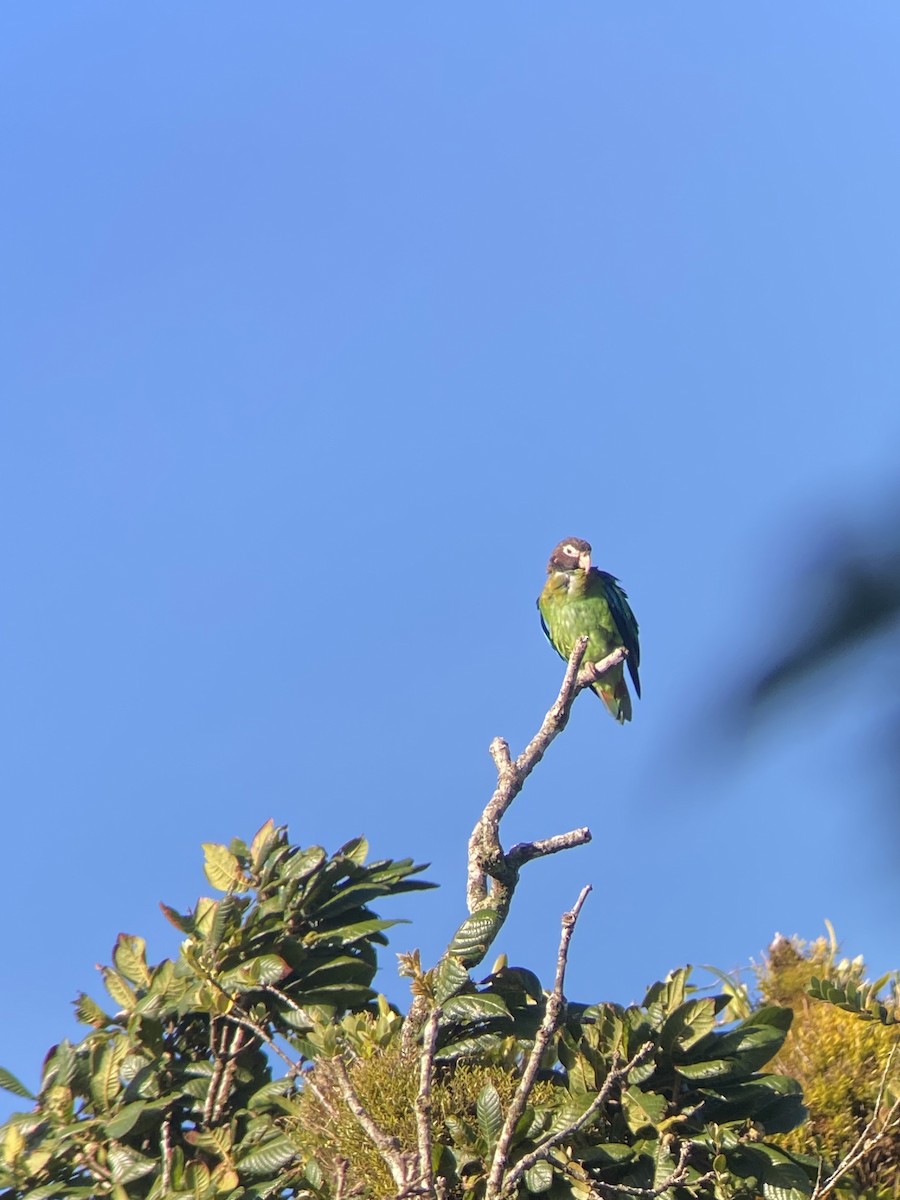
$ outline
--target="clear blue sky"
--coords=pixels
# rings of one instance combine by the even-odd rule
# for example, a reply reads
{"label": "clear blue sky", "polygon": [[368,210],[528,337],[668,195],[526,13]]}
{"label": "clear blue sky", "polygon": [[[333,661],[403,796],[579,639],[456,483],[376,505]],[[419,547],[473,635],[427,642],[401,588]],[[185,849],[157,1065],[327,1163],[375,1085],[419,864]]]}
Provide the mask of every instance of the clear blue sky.
{"label": "clear blue sky", "polygon": [[[597,564],[622,577],[643,628],[645,698],[624,730],[588,695],[507,820],[508,842],[591,825],[591,846],[527,868],[501,948],[546,976],[554,960],[559,916],[588,880],[596,885],[572,949],[569,991],[581,999],[637,999],[647,984],[685,960],[733,968],[760,954],[776,930],[817,937],[825,919],[878,970],[898,965],[893,851],[876,832],[878,781],[861,757],[882,682],[873,663],[785,711],[745,752],[708,765],[717,717],[735,682],[803,626],[791,583],[815,554],[819,525],[862,514],[895,479],[900,449],[900,136],[900,8],[894,3],[595,3],[182,5],[59,1],[4,6],[0,44],[4,159],[0,651],[4,865],[0,1062],[35,1086],[44,1050],[76,1029],[68,1003],[80,989],[103,994],[96,971],[120,930],[145,934],[156,958],[178,945],[156,902],[187,908],[205,891],[200,842],[249,835],[270,815],[303,844],[337,845],[366,831],[377,855],[426,859],[441,891],[382,905],[383,916],[415,917],[392,941],[434,959],[463,915],[465,841],[494,781],[486,746],[499,733],[520,749],[555,693],[562,666],[542,638],[534,606],[550,548],[570,533],[593,541]],[[381,985],[400,1000],[390,951]]]}

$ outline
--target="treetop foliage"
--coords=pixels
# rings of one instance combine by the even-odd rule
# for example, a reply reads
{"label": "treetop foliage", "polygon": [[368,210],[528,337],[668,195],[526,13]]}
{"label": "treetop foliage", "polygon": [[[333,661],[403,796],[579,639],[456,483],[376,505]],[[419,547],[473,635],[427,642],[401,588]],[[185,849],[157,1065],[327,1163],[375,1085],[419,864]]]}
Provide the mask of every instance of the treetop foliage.
{"label": "treetop foliage", "polygon": [[[200,900],[190,914],[163,909],[184,936],[177,958],[148,965],[142,938],[120,934],[103,977],[113,1012],[82,994],[75,1009],[89,1031],[78,1045],[63,1041],[48,1053],[37,1098],[6,1074],[3,1085],[34,1101],[34,1108],[11,1118],[2,1131],[1,1180],[7,1197],[216,1198],[393,1194],[390,1172],[347,1101],[358,1097],[404,1150],[414,1146],[421,1057],[402,1052],[403,1017],[371,989],[387,922],[368,907],[372,901],[429,886],[411,860],[366,862],[366,843],[358,838],[330,856],[318,847],[300,849],[268,821],[249,844],[205,845],[205,872],[221,898]],[[587,1200],[606,1184],[649,1192],[673,1176],[685,1194],[800,1198],[811,1190],[811,1164],[769,1139],[801,1122],[805,1112],[797,1082],[762,1070],[782,1047],[791,1021],[790,1009],[770,1005],[725,1026],[732,997],[698,995],[685,968],[650,989],[641,1006],[568,1003],[510,1139],[510,1165],[527,1164],[508,1191]],[[415,990],[439,1008],[434,1057],[432,1165],[448,1196],[482,1192],[526,1056],[547,1013],[548,997],[531,971],[500,963],[478,983],[466,965],[477,961],[489,912],[462,924],[437,968],[427,973],[408,959]]]}

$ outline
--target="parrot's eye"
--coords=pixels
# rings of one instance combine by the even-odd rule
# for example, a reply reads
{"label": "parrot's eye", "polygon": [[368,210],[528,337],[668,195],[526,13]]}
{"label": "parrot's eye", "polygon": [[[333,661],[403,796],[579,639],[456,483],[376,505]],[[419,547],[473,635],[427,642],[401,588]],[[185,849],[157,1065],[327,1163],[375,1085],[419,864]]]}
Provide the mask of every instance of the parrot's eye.
{"label": "parrot's eye", "polygon": [[563,552],[567,555],[574,558],[578,558],[578,552],[575,547],[570,544],[566,544],[563,548]]}

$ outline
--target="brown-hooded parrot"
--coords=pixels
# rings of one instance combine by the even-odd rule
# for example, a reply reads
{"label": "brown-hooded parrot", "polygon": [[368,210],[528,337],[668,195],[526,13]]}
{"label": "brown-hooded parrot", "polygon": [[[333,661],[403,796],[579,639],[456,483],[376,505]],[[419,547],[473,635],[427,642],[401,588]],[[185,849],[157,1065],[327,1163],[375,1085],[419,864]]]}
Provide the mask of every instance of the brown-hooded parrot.
{"label": "brown-hooded parrot", "polygon": [[[624,591],[615,577],[591,565],[591,545],[581,538],[567,538],[557,545],[548,562],[546,583],[537,602],[544,632],[552,645],[563,659],[568,659],[578,638],[586,634],[589,638],[584,662],[598,662],[618,647],[624,646],[628,652],[626,659],[637,696],[641,695],[639,672],[640,655],[638,626]],[[623,664],[618,664],[591,686],[619,724],[632,719],[632,702],[625,679]]]}

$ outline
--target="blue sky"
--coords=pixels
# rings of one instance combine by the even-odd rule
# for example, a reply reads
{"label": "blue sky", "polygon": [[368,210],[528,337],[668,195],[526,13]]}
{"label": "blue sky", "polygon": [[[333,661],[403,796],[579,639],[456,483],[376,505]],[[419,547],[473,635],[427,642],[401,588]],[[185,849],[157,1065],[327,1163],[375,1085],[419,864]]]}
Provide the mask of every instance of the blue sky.
{"label": "blue sky", "polygon": [[[206,891],[199,843],[250,835],[271,815],[300,843],[336,847],[365,831],[376,855],[425,859],[440,891],[383,905],[383,915],[415,919],[395,932],[392,951],[418,946],[433,961],[463,916],[465,841],[493,785],[488,742],[500,733],[521,749],[557,690],[562,666],[541,636],[534,604],[550,548],[564,535],[591,539],[597,564],[622,577],[642,626],[644,699],[623,730],[588,696],[505,822],[508,843],[590,824],[591,846],[526,868],[501,949],[548,977],[562,911],[593,882],[569,963],[572,996],[627,1001],[683,961],[741,967],[780,931],[816,937],[829,917],[848,948],[880,970],[898,966],[894,853],[877,831],[879,780],[862,755],[886,685],[875,659],[848,664],[846,684],[793,699],[742,752],[714,755],[720,711],[735,685],[805,626],[791,594],[831,528],[865,518],[895,481],[900,447],[898,9],[894,3],[610,4],[373,5],[57,3],[7,6],[0,16],[0,113],[8,172],[3,202],[3,403],[0,418],[2,792],[6,849],[0,1061],[34,1087],[45,1049],[76,1030],[69,1003],[79,989],[102,993],[96,970],[120,930],[147,935],[154,958],[178,945],[156,902],[185,908]],[[380,984],[399,1001],[391,951]]]}

